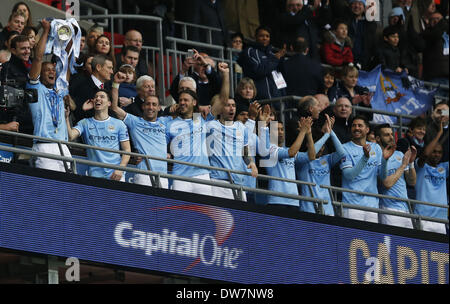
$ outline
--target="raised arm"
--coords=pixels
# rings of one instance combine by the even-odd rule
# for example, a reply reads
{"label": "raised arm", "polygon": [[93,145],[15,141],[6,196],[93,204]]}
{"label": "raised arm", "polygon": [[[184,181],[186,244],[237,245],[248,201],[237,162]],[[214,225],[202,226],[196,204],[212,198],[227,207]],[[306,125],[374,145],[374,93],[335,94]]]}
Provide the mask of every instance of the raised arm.
{"label": "raised arm", "polygon": [[220,72],[223,80],[221,89],[219,97],[220,102],[217,102],[212,105],[211,111],[212,115],[216,116],[217,115],[221,113],[227,102],[229,98],[230,85],[229,72],[229,68],[227,63],[221,62],[218,65],[219,72]]}
{"label": "raised arm", "polygon": [[443,124],[441,121],[439,130],[434,139],[430,141],[424,149],[422,154],[420,155],[419,156],[418,162],[418,166],[422,168],[424,165],[428,157],[433,151],[435,147],[443,133]]}
{"label": "raised arm", "polygon": [[118,119],[123,120],[124,120],[127,114],[118,104],[119,100],[119,88],[120,84],[124,81],[126,77],[124,73],[120,72],[118,72],[114,75],[114,79],[111,91],[111,99],[112,97],[111,109],[115,114]]}
{"label": "raised arm", "polygon": [[43,28],[43,32],[41,37],[36,47],[36,51],[35,56],[33,59],[31,68],[29,74],[29,78],[32,80],[37,80],[40,76],[43,59],[44,54],[47,41],[50,29],[50,24],[51,23],[44,19],[41,22]]}
{"label": "raised arm", "polygon": [[297,154],[299,150],[302,145],[304,139],[308,132],[310,133],[312,122],[312,118],[310,117],[304,118],[306,117],[302,117],[298,123],[300,129],[296,139],[289,149],[288,151],[289,157],[293,157]]}

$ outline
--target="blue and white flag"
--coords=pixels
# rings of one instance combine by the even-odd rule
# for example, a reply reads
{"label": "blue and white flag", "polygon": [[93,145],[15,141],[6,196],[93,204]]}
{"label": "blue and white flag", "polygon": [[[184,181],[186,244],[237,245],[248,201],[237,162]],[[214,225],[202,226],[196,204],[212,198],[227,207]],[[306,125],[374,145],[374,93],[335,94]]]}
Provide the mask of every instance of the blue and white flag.
{"label": "blue and white flag", "polygon": [[[363,71],[359,71],[358,85],[366,87],[374,94],[371,103],[373,109],[380,110],[402,114],[417,116],[429,110],[432,106],[436,89],[430,90],[424,88],[423,82],[409,76],[404,72],[399,74],[387,69],[382,71],[381,64],[369,72]],[[397,117],[378,114],[374,114],[373,123],[379,124],[384,123],[394,124],[397,123]],[[410,84],[409,88],[404,86],[401,78],[407,78]]]}

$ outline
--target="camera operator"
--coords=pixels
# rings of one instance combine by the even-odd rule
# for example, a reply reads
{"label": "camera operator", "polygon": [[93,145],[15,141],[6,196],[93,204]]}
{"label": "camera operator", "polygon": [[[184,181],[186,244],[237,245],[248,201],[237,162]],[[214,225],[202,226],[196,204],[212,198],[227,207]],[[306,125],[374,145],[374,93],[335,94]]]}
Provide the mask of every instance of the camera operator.
{"label": "camera operator", "polygon": [[[25,89],[27,78],[31,65],[30,55],[31,51],[29,40],[27,36],[19,35],[14,38],[11,42],[11,56],[9,61],[3,64],[0,74],[0,79],[2,86],[9,86],[21,90]],[[8,123],[18,121],[20,124],[21,131],[25,133],[32,133],[33,125],[32,127],[31,115],[27,107],[20,109],[16,108],[12,109],[2,107],[0,113],[0,123]],[[18,130],[19,124],[13,124],[17,132]]]}
{"label": "camera operator", "polygon": [[[45,46],[49,35],[50,27],[50,22],[44,19],[42,22],[43,32],[36,49],[36,55],[33,61],[29,75],[29,81],[27,84],[27,89],[36,89],[38,94],[37,102],[29,104],[32,115],[34,127],[34,135],[37,136],[67,141],[68,139],[67,126],[65,122],[65,112],[64,99],[68,92],[68,88],[64,88],[58,91],[54,88],[57,78],[55,66],[52,62],[43,62],[43,57],[45,50]],[[33,145],[33,151],[41,152],[71,157],[71,153],[66,145],[62,145],[61,151],[57,143],[50,143],[35,141]],[[35,167],[40,168],[63,172],[68,170],[70,164],[60,161],[41,157],[37,157],[34,161]],[[69,69],[67,77],[69,77]]]}

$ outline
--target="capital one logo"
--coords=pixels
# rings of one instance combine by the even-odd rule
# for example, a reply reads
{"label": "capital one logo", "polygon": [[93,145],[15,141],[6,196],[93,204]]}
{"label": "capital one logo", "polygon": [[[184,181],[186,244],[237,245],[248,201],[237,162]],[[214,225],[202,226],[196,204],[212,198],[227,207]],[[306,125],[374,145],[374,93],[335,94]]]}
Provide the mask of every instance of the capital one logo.
{"label": "capital one logo", "polygon": [[189,257],[194,259],[191,263],[184,268],[183,272],[187,272],[198,264],[201,263],[208,266],[214,266],[232,269],[237,269],[239,256],[243,253],[242,249],[228,247],[224,245],[225,241],[230,237],[234,229],[234,218],[230,212],[222,208],[210,206],[188,205],[179,205],[151,209],[155,211],[166,211],[168,212],[176,210],[188,212],[195,212],[204,215],[213,221],[215,228],[214,234],[201,235],[194,231],[189,237],[179,236],[177,231],[164,228],[159,232],[147,232],[135,229],[132,223],[128,221],[123,221],[117,224],[114,230],[114,238],[117,244],[122,247],[134,249],[143,250],[145,255],[150,256],[156,253]]}

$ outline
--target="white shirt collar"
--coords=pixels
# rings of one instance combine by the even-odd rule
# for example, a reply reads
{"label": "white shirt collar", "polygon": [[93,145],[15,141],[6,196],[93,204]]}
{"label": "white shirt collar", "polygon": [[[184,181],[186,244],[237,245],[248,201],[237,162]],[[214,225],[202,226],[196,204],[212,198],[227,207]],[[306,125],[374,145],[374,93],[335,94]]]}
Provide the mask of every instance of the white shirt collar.
{"label": "white shirt collar", "polygon": [[100,89],[101,88],[101,84],[103,84],[100,80],[93,75],[91,75],[91,78],[96,86]]}

